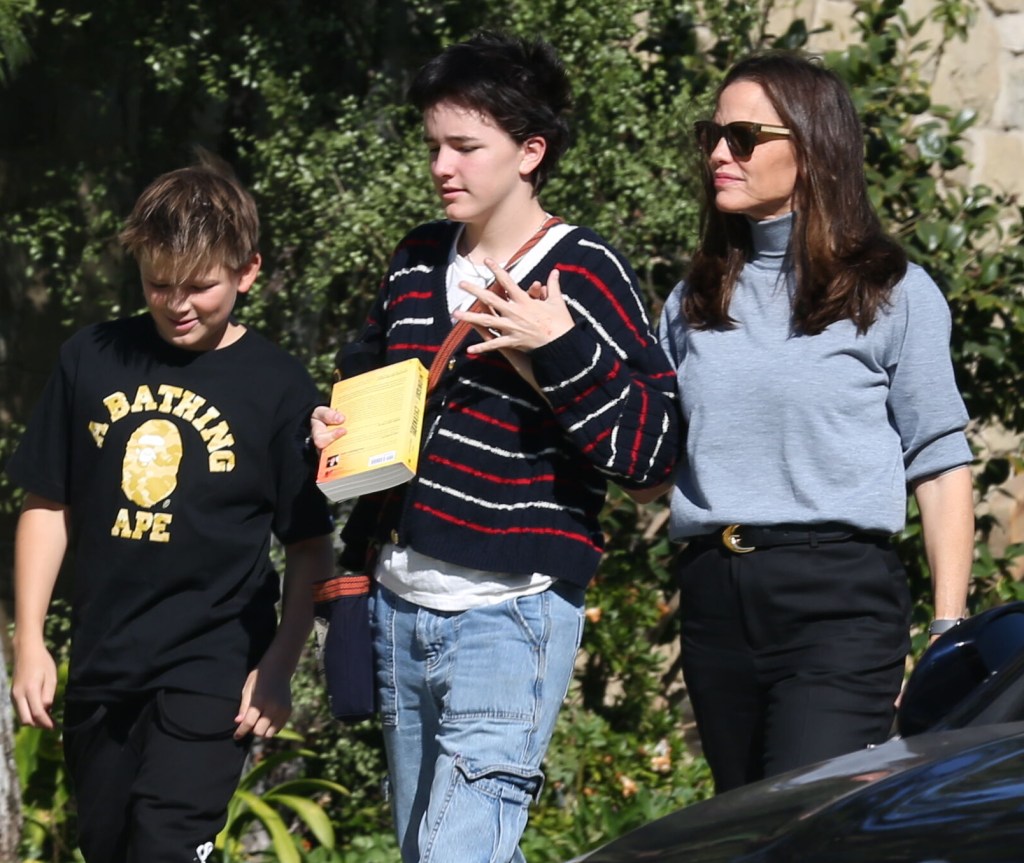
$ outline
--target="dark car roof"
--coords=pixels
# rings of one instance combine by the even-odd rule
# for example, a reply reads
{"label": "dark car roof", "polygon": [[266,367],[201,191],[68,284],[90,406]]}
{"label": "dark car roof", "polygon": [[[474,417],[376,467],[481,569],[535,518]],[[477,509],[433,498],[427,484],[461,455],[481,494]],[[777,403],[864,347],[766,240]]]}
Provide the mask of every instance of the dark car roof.
{"label": "dark car roof", "polygon": [[756,783],[686,808],[646,826],[581,859],[589,863],[624,863],[644,860],[668,863],[717,863],[722,860],[749,863],[791,863],[795,861],[933,863],[1006,863],[1024,861],[1024,721],[939,732],[901,739]]}
{"label": "dark car roof", "polygon": [[833,863],[1024,863],[1024,601],[990,609],[950,629],[931,646],[918,663],[904,692],[899,719],[902,738],[746,786],[674,813],[613,842],[579,860],[589,863],[624,863],[643,860],[672,863],[793,863],[800,860]]}

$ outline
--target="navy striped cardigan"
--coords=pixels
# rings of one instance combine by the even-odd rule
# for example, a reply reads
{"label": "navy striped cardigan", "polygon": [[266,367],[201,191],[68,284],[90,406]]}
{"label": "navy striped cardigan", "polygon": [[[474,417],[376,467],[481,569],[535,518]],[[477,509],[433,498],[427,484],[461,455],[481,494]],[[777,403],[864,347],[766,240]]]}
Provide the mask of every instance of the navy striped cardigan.
{"label": "navy striped cardigan", "polygon": [[[599,521],[608,478],[633,489],[666,482],[681,451],[681,423],[674,373],[651,330],[634,274],[625,260],[590,229],[562,225],[524,259],[516,273],[520,285],[546,281],[551,269],[559,269],[561,288],[576,324],[568,333],[531,353],[534,373],[547,402],[496,352],[473,358],[461,347],[432,397],[417,476],[400,491],[361,498],[342,535],[347,546],[364,547],[371,532],[378,542],[394,541],[440,560],[482,570],[525,574],[539,572],[585,586],[595,574],[604,543]],[[358,348],[373,366],[417,357],[428,367],[452,326],[446,299],[446,272],[458,224],[435,221],[415,229],[398,245]],[[465,344],[480,339],[472,332]]]}

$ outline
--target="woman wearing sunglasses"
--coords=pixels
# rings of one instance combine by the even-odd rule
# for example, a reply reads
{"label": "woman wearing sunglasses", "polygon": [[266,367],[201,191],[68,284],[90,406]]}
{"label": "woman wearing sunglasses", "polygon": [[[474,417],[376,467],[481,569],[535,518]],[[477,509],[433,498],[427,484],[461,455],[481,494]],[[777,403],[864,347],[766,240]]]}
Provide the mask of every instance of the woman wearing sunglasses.
{"label": "woman wearing sunglasses", "polygon": [[934,634],[944,631],[963,617],[973,548],[971,453],[963,433],[968,417],[954,380],[949,354],[950,314],[935,283],[884,232],[868,200],[863,169],[863,134],[851,98],[839,78],[819,65],[786,53],[749,57],[730,70],[718,92],[714,117],[694,128],[705,166],[702,235],[686,280],[669,296],[659,335],[676,368],[689,437],[672,493],[670,535],[687,544],[679,562],[684,672],[702,740],[718,792],[886,739],[890,730],[909,645],[910,590],[890,538],[904,527],[907,486],[916,494],[934,586]]}

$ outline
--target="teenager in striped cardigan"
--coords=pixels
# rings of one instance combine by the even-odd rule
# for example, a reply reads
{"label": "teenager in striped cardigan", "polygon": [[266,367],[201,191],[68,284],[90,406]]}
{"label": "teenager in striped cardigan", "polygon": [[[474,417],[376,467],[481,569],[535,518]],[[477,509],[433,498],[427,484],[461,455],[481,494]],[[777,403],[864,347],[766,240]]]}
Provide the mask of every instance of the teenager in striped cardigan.
{"label": "teenager in striped cardigan", "polygon": [[[633,489],[655,486],[668,478],[681,450],[681,426],[672,371],[652,332],[630,265],[593,231],[553,220],[536,197],[568,143],[569,83],[550,45],[485,33],[450,48],[421,68],[410,89],[411,100],[422,113],[431,174],[447,218],[415,228],[397,247],[357,351],[365,367],[419,357],[428,367],[456,321],[473,325],[465,342],[446,365],[430,403],[418,475],[398,493],[360,501],[343,534],[348,547],[378,546],[372,607],[379,697],[391,777],[393,813],[404,862],[522,861],[518,847],[530,802],[542,789],[542,760],[570,681],[583,626],[584,589],[595,573],[603,546],[599,517],[609,479]],[[342,416],[322,407],[314,416],[314,440],[321,448],[344,432]],[[496,277],[501,292],[484,289]]]}

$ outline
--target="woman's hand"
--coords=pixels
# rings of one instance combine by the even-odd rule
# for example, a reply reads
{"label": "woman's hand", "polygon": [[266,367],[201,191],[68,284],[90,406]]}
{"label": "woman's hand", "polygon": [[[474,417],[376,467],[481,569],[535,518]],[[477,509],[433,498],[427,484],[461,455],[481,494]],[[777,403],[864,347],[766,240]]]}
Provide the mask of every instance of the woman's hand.
{"label": "woman's hand", "polygon": [[345,434],[345,430],[343,426],[345,419],[344,415],[326,406],[317,406],[311,416],[311,440],[319,453],[331,443]]}

